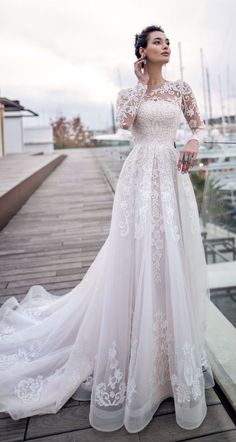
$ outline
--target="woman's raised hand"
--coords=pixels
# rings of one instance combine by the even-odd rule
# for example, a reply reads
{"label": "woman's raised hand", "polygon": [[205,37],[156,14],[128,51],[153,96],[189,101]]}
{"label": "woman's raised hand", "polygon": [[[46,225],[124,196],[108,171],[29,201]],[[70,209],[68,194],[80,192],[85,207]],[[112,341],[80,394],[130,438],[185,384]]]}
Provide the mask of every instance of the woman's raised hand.
{"label": "woman's raised hand", "polygon": [[144,84],[147,84],[149,80],[149,75],[147,69],[147,64],[144,64],[143,73],[142,70],[142,64],[145,58],[145,56],[143,53],[140,58],[134,62],[134,70],[136,77],[137,75],[138,80]]}

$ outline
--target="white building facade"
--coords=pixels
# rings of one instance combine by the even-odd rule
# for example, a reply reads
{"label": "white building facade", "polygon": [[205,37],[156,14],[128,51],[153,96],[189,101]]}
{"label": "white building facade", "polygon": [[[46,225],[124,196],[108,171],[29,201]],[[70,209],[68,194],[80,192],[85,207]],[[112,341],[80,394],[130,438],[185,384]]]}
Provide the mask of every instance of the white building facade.
{"label": "white building facade", "polygon": [[6,98],[0,98],[0,157],[10,154],[16,154],[25,152],[36,153],[50,153],[54,151],[53,136],[53,131],[51,126],[37,126],[23,127],[23,118],[31,116],[38,116],[38,114],[28,109],[26,109],[16,100],[13,101]]}

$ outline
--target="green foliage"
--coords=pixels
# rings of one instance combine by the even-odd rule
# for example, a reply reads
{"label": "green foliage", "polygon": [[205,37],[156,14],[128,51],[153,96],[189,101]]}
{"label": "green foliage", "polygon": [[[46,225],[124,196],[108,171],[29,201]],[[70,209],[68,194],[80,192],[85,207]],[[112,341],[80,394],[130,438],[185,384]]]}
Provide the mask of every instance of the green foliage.
{"label": "green foliage", "polygon": [[223,189],[222,181],[213,174],[209,173],[206,180],[203,197],[203,209],[202,213],[204,222],[210,222],[216,224],[229,230],[235,230],[236,226],[235,220],[232,216],[232,210],[233,208],[232,203],[229,197],[229,193]]}
{"label": "green foliage", "polygon": [[196,198],[200,216],[202,219],[204,227],[208,221],[209,222],[220,226],[232,231],[236,232],[236,216],[232,214],[235,209],[229,197],[229,193],[223,190],[222,186],[222,182],[217,176],[210,172],[206,174],[201,171],[195,171],[190,174],[191,181],[193,186]]}
{"label": "green foliage", "polygon": [[205,176],[200,173],[201,172],[196,171],[195,172],[191,172],[190,177],[192,183],[196,198],[199,211],[200,213],[202,204],[203,198],[204,189],[205,183]]}

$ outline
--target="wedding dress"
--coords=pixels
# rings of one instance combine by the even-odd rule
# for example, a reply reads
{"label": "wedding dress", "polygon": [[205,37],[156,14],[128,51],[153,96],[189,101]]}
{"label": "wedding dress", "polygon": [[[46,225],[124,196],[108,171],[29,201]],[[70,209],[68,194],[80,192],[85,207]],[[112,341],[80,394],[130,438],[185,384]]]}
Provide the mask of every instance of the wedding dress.
{"label": "wedding dress", "polygon": [[102,431],[113,431],[125,426],[129,433],[141,431],[151,420],[160,403],[167,397],[173,397],[177,424],[186,429],[193,429],[201,424],[207,413],[205,390],[215,384],[208,357],[205,336],[207,307],[210,297],[206,269],[206,264],[200,229],[198,210],[189,174],[183,174],[177,168],[179,153],[173,145],[181,111],[184,115],[192,132],[192,138],[201,141],[205,129],[192,89],[186,81],[168,81],[147,93],[147,86],[139,82],[134,87],[120,90],[117,99],[116,118],[120,127],[127,128],[132,120],[132,148],[121,169],[114,198],[109,235],[81,282],[67,294],[58,296],[49,293],[41,285],[33,286],[21,302],[12,296],[0,307],[0,411],[8,413],[15,420],[29,416],[57,412],[70,397],[79,400],[90,400],[89,420],[92,427]]}

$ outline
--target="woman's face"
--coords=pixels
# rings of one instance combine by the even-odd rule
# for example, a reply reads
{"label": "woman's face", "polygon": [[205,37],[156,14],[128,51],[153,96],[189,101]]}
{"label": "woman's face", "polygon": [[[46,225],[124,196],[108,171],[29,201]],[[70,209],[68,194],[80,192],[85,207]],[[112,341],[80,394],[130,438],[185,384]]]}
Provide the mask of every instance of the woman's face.
{"label": "woman's face", "polygon": [[148,61],[153,63],[157,62],[161,62],[165,64],[169,62],[171,50],[169,46],[169,40],[165,34],[165,33],[158,31],[154,31],[148,34],[148,42],[147,47],[143,49],[143,51],[146,56]]}

